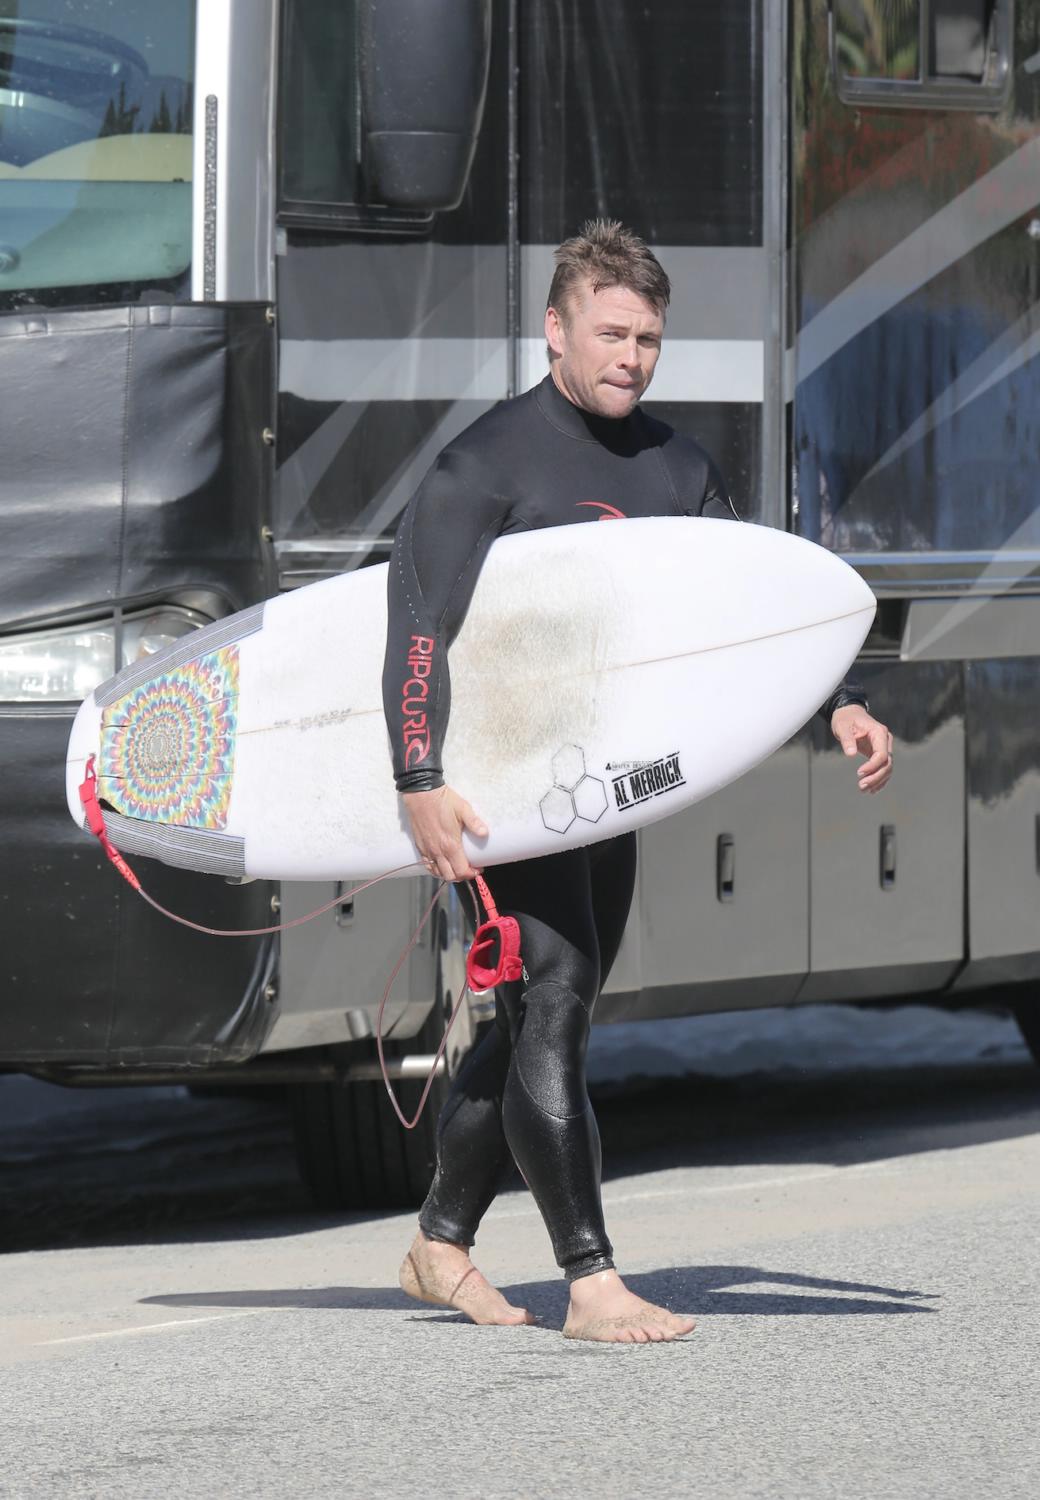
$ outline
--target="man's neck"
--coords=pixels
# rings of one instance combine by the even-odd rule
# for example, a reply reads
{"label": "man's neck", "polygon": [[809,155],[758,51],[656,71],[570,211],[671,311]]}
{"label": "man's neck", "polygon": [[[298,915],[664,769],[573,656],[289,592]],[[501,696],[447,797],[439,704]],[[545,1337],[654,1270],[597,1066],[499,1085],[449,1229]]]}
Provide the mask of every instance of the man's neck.
{"label": "man's neck", "polygon": [[633,406],[632,411],[622,416],[609,416],[595,411],[583,405],[567,387],[559,372],[561,363],[555,359],[550,365],[549,374],[556,389],[564,399],[588,420],[595,423],[620,424],[627,422],[637,408]]}
{"label": "man's neck", "polygon": [[605,417],[589,411],[569,396],[556,377],[553,367],[536,390],[535,398],[549,421],[567,436],[588,442],[598,443],[609,451],[621,454],[630,452],[640,446],[641,423],[637,421],[638,406],[625,417]]}
{"label": "man's neck", "polygon": [[580,402],[577,401],[566,387],[559,373],[559,360],[551,362],[549,372],[555,386],[560,393],[564,397],[580,410],[585,411]]}

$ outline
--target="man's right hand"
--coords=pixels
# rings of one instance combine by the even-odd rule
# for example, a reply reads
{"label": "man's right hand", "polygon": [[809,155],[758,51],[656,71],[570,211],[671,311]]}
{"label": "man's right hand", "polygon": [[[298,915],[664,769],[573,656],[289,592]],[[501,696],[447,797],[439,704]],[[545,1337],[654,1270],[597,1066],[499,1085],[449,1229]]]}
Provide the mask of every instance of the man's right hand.
{"label": "man's right hand", "polygon": [[477,838],[486,837],[489,830],[467,801],[447,785],[433,790],[401,794],[411,826],[412,838],[429,872],[450,882],[471,879],[479,873],[470,863],[462,846],[461,836],[464,829]]}

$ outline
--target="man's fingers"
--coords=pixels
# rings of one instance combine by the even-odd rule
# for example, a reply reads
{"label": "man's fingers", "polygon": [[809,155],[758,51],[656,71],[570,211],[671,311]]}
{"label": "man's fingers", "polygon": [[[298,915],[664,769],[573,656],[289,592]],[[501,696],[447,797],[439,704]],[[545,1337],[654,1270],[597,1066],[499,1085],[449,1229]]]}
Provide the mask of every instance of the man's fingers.
{"label": "man's fingers", "polygon": [[891,735],[882,726],[878,726],[865,737],[864,753],[869,753],[869,759],[859,769],[858,773],[861,781],[873,776],[891,761]]}
{"label": "man's fingers", "polygon": [[873,757],[880,763],[873,769],[873,760],[859,769],[859,782],[860,790],[872,792],[879,791],[890,779],[892,772],[892,761],[890,756],[884,754],[879,757]]}
{"label": "man's fingers", "polygon": [[860,784],[859,789],[862,793],[874,794],[880,791],[887,785],[891,775],[891,771],[887,769],[876,777],[871,778],[869,782]]}
{"label": "man's fingers", "polygon": [[489,831],[487,825],[468,802],[460,799],[458,811],[462,825],[475,836],[482,838],[487,836]]}
{"label": "man's fingers", "polygon": [[478,873],[471,864],[459,840],[441,843],[436,852],[425,857],[425,862],[430,873],[450,882],[471,879]]}
{"label": "man's fingers", "polygon": [[469,803],[447,786],[428,792],[405,795],[405,805],[411,826],[412,836],[424,866],[430,875],[452,882],[471,879],[477,874],[461,843],[463,828],[476,838],[486,837],[488,828]]}
{"label": "man's fingers", "polygon": [[472,878],[475,873],[464,851],[460,842],[456,842],[451,851],[444,856],[451,872],[446,878],[455,881]]}
{"label": "man's fingers", "polygon": [[451,883],[464,879],[470,878],[474,872],[470,870],[468,862],[463,855],[459,860],[443,853],[437,856],[429,858],[425,861],[427,869],[431,875]]}
{"label": "man's fingers", "polygon": [[877,748],[858,770],[858,775],[862,778],[872,776],[883,767],[891,763],[891,756],[886,748]]}

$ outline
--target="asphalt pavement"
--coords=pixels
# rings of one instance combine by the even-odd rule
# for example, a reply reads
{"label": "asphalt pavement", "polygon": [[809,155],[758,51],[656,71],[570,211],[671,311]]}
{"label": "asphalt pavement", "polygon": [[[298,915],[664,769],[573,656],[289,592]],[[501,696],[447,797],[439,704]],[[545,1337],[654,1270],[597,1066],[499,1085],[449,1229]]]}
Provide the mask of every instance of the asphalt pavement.
{"label": "asphalt pavement", "polygon": [[[692,1337],[671,1346],[595,1347],[561,1339],[566,1293],[552,1269],[541,1221],[524,1191],[507,1192],[493,1208],[476,1251],[485,1272],[539,1315],[536,1328],[483,1330],[403,1297],[393,1275],[413,1228],[411,1215],[331,1219],[310,1214],[296,1180],[285,1116],[277,1101],[188,1099],[177,1091],[102,1096],[59,1110],[31,1082],[0,1082],[0,1495],[5,1497],[298,1496],[536,1496],[875,1497],[1032,1497],[1040,1486],[1040,1446],[1033,1417],[1040,1209],[1040,1076],[995,1018],[991,1038],[917,1060],[825,1046],[810,1067],[711,1071],[601,1083],[597,1099],[607,1166],[605,1199],[620,1266],[636,1291],[699,1318]],[[880,1035],[899,1037],[899,1012],[879,1012]]]}

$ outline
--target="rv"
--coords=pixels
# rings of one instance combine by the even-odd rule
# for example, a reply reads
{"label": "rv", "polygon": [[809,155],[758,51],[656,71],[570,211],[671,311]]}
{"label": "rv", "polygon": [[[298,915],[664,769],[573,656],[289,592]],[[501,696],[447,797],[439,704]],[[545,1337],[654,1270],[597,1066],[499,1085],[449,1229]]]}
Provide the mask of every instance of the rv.
{"label": "rv", "polygon": [[[276,1082],[290,1089],[302,1171],[324,1207],[407,1203],[422,1195],[432,1165],[434,1106],[414,1136],[400,1132],[376,1075],[372,1025],[383,986],[431,890],[428,881],[393,881],[357,897],[329,885],[239,884],[142,863],[145,886],[168,907],[212,927],[269,927],[339,897],[333,917],[277,935],[218,941],[165,922],[135,897],[67,816],[64,751],[75,703],[117,668],[275,592],[385,560],[397,518],[438,450],[483,412],[544,375],[543,312],[555,245],[593,215],[619,218],[649,239],[674,282],[667,338],[647,407],[711,451],[744,518],[821,542],[859,569],[880,603],[857,673],[897,740],[897,774],[881,798],[861,797],[826,724],[815,721],[761,767],[708,801],[642,832],[636,905],[597,1017],[603,1023],[772,1004],[986,996],[1012,1006],[1040,1055],[1040,520],[1040,0],[357,0],[0,0],[0,693],[3,953],[0,1067],[65,1083]],[[463,981],[464,912],[449,890],[388,1007],[391,1069],[412,1103]],[[437,1088],[442,1094],[488,1011],[487,995],[467,1008]],[[352,642],[327,641],[330,674]]]}

